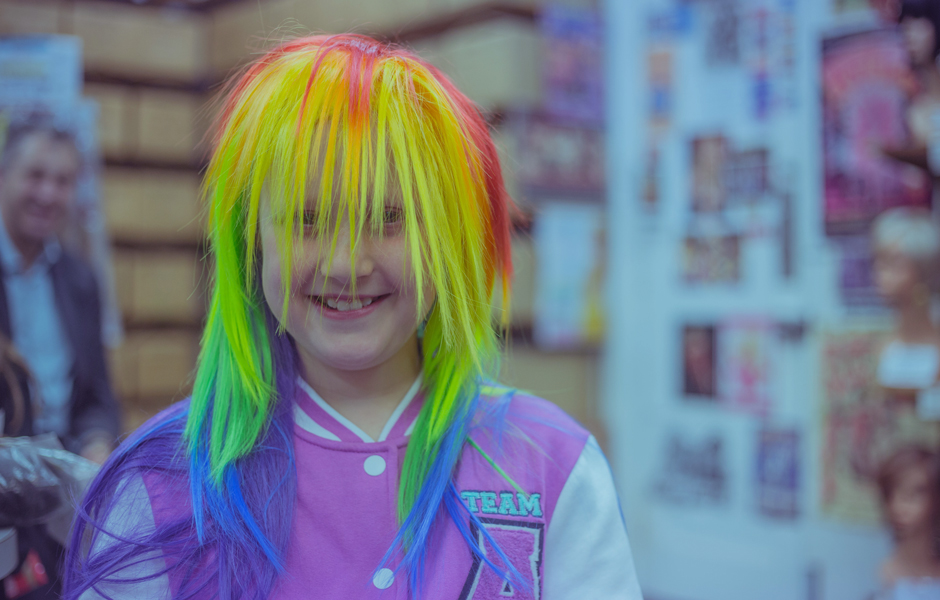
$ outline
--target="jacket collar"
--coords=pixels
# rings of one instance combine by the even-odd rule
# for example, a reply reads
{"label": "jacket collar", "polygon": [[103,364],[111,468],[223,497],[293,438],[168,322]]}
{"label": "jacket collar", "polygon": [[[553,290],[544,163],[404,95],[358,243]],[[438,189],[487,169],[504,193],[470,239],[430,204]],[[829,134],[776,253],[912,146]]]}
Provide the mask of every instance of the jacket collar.
{"label": "jacket collar", "polygon": [[420,374],[391,415],[378,438],[374,439],[328,404],[302,378],[298,377],[295,395],[294,415],[297,426],[312,434],[329,440],[343,442],[373,443],[406,437],[411,434],[419,412],[423,403],[423,394],[420,394],[422,381]]}

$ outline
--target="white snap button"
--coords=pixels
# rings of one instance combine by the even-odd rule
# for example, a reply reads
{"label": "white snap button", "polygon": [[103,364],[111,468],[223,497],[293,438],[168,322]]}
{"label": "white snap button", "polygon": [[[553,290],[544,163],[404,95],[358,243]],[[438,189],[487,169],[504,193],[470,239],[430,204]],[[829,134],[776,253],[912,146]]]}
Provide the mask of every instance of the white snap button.
{"label": "white snap button", "polygon": [[[385,590],[392,585],[394,578],[393,571],[387,568],[382,568],[374,575],[373,582],[376,588]],[[369,457],[372,458],[379,458],[377,457]]]}
{"label": "white snap button", "polygon": [[364,462],[364,469],[366,473],[372,476],[377,476],[383,473],[386,468],[386,461],[381,456],[373,455],[367,458]]}

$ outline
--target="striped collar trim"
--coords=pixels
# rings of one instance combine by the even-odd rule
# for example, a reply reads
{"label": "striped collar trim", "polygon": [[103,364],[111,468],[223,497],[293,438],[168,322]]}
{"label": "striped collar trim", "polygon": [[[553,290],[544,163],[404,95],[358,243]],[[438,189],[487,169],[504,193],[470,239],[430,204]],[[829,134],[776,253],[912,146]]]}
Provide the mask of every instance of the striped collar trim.
{"label": "striped collar trim", "polygon": [[312,434],[325,439],[342,442],[359,442],[374,443],[407,436],[412,433],[422,402],[416,400],[421,389],[422,378],[420,374],[391,415],[377,439],[374,439],[328,404],[303,378],[297,377],[298,391],[294,406],[294,414],[295,422],[299,427]]}

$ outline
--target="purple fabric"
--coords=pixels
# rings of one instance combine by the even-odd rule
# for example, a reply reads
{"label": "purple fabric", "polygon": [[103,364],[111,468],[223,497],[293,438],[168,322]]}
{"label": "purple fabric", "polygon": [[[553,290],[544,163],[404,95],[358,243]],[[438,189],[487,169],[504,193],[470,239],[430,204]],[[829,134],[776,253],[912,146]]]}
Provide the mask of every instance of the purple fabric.
{"label": "purple fabric", "polygon": [[[182,439],[190,402],[186,401],[174,405],[139,428],[108,458],[77,509],[66,559],[63,598],[74,600],[93,587],[107,597],[106,590],[134,584],[142,578],[134,570],[157,552],[163,556],[172,583],[174,599],[205,598],[260,600],[268,597],[278,576],[278,565],[267,559],[246,519],[246,513],[279,558],[283,557],[289,542],[296,489],[293,468],[293,401],[296,377],[296,355],[288,335],[276,333],[277,321],[265,308],[265,324],[269,332],[278,398],[286,399],[277,402],[256,450],[227,468],[224,494],[206,477],[192,483],[193,467],[205,468],[205,460],[191,458]],[[154,532],[135,530],[118,533],[121,543],[107,544],[92,553],[98,541],[114,537],[107,519],[121,499],[123,486],[132,478],[143,475],[159,525]],[[191,504],[192,490],[197,490],[202,504],[195,513]],[[204,458],[204,446],[196,450]],[[152,573],[147,578],[152,579],[162,573]],[[236,503],[246,510],[239,514]]]}
{"label": "purple fabric", "polygon": [[[397,484],[407,442],[404,431],[422,400],[416,397],[385,442],[365,443],[347,432],[299,390],[297,402],[315,421],[341,437],[339,442],[319,437],[295,425],[293,433],[297,475],[295,503],[285,571],[276,582],[271,598],[355,598],[408,599],[405,573],[398,572],[386,590],[379,589],[372,579],[396,533]],[[590,434],[555,406],[541,399],[518,395],[509,400],[486,399],[481,404],[481,421],[471,430],[471,436],[526,493],[519,495],[469,443],[458,465],[455,481],[469,510],[478,515],[530,588],[513,588],[514,598],[540,598],[542,543],[559,495]],[[505,598],[507,583],[488,568],[474,561],[464,539],[450,520],[442,517],[429,553],[424,598],[473,600]],[[159,472],[144,476],[158,525],[178,519],[190,509],[178,480],[166,482]],[[191,565],[170,568],[170,577],[174,595],[191,571]],[[378,456],[384,461],[384,471],[374,476],[366,472],[365,459]]]}

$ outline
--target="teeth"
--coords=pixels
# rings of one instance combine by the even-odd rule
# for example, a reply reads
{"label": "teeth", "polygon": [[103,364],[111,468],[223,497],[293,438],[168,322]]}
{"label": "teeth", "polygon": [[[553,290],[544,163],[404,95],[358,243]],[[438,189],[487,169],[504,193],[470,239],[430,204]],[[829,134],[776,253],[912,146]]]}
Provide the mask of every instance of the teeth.
{"label": "teeth", "polygon": [[363,301],[356,300],[350,301],[341,301],[326,297],[325,302],[327,306],[341,312],[360,309],[371,304],[373,300],[371,299],[367,299]]}

